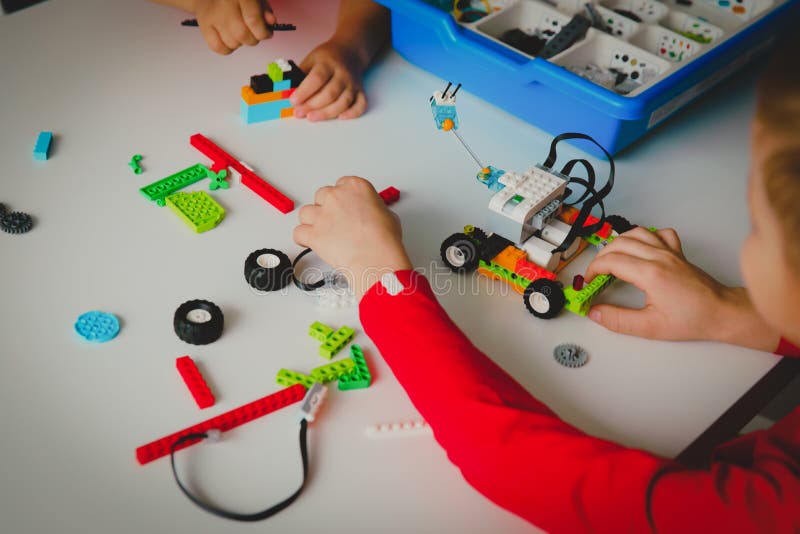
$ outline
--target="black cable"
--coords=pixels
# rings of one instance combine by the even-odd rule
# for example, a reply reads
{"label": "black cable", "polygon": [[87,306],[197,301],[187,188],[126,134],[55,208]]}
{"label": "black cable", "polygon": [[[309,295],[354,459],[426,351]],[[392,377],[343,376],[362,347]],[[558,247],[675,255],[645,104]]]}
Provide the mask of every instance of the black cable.
{"label": "black cable", "polygon": [[176,482],[181,490],[191,501],[204,510],[215,515],[228,519],[246,522],[259,521],[270,517],[285,509],[297,499],[304,488],[307,479],[308,467],[307,440],[307,420],[303,418],[300,422],[299,440],[303,469],[303,479],[299,487],[294,493],[284,500],[262,511],[250,514],[231,512],[202,501],[188,490],[181,481],[175,466],[175,451],[182,444],[188,441],[208,438],[208,433],[195,433],[182,436],[172,445],[170,455],[172,471]]}
{"label": "black cable", "polygon": [[[594,139],[586,134],[568,132],[555,137],[551,143],[549,154],[543,166],[551,170],[557,159],[557,146],[559,142],[572,139],[581,139],[590,141],[598,147],[605,155],[609,163],[609,174],[606,184],[599,191],[594,189],[594,172],[589,173],[589,180],[569,176],[569,183],[577,183],[587,188],[589,199],[583,204],[566,237],[562,243],[552,251],[553,253],[566,251],[570,247],[576,238],[589,236],[600,229],[605,221],[605,213],[603,200],[610,192],[613,187],[615,171],[615,165],[612,157],[607,150]],[[584,227],[585,223],[593,208],[598,205],[602,210],[601,217],[597,223]],[[580,159],[570,161],[565,167],[571,171],[575,164],[580,163],[588,170],[591,166],[588,161]],[[586,192],[581,199],[587,196]]]}
{"label": "black cable", "polygon": [[308,292],[313,291],[324,286],[326,282],[324,277],[316,282],[310,283],[302,282],[297,275],[297,265],[301,259],[313,250],[309,248],[306,248],[295,258],[292,264],[293,270],[292,275],[294,283],[301,290]]}

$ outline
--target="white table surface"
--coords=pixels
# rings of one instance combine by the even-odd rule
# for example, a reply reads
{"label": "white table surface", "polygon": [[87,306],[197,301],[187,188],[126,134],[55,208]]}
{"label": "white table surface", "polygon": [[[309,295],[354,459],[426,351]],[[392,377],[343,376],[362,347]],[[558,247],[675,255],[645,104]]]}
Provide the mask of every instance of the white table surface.
{"label": "white table surface", "polygon": [[[367,77],[370,111],[358,121],[313,124],[294,119],[244,126],[239,117],[239,88],[277,56],[299,60],[334,28],[335,3],[274,1],[281,20],[297,24],[299,30],[225,58],[208,52],[197,30],[179,26],[185,14],[145,2],[52,0],[0,20],[0,153],[3,165],[1,203],[35,216],[35,229],[25,236],[0,235],[0,422],[0,530],[11,533],[182,532],[376,532],[519,532],[531,530],[525,522],[495,506],[469,487],[430,436],[373,442],[364,436],[367,425],[419,417],[404,392],[363,333],[356,334],[374,370],[375,384],[367,390],[343,392],[333,389],[322,414],[310,430],[311,470],[308,487],[296,504],[265,523],[246,525],[215,518],[193,506],[175,487],[166,458],[142,467],[134,459],[135,447],[275,391],[274,375],[281,366],[305,372],[322,363],[306,330],[311,321],[358,326],[356,310],[323,310],[293,286],[281,294],[255,295],[242,278],[243,259],[254,249],[273,246],[293,256],[301,250],[290,239],[297,212],[284,216],[235,181],[230,190],[212,193],[228,212],[219,228],[197,236],[167,209],[145,201],[136,189],[206,158],[188,144],[189,135],[201,131],[300,203],[311,201],[315,189],[347,173],[371,177],[379,188],[394,184],[403,194],[397,206],[414,263],[429,270],[444,238],[468,223],[483,223],[489,195],[474,179],[475,165],[453,138],[434,129],[426,98],[444,83],[389,52]],[[569,312],[552,321],[535,320],[524,311],[520,297],[480,278],[478,294],[451,291],[441,299],[458,324],[504,368],[569,421],[591,433],[674,457],[779,360],[772,355],[710,343],[661,343],[614,335]],[[690,258],[727,283],[739,283],[738,249],[749,227],[745,197],[748,127],[753,101],[753,82],[740,78],[673,119],[618,160],[618,181],[606,207],[639,223],[678,228]],[[295,419],[296,406],[230,432],[221,444],[191,448],[178,459],[212,500],[243,511],[265,508],[295,488],[300,478]],[[471,96],[467,88],[459,94],[461,132],[483,159],[508,170],[523,170],[545,158],[549,136]],[[225,332],[219,341],[201,348],[182,343],[172,331],[172,313],[181,302],[195,297],[215,301],[225,312]],[[117,339],[102,345],[85,344],[71,329],[78,315],[93,308],[116,313],[124,324]],[[219,400],[213,408],[199,411],[174,368],[174,358],[188,353],[198,362]],[[552,347],[568,340],[589,349],[590,363],[577,371],[561,367],[552,360]],[[47,162],[32,161],[31,151],[39,130],[55,132],[54,148]],[[607,299],[634,304],[643,300],[635,289],[619,285],[607,292]],[[144,173],[136,177],[126,165],[133,153],[142,153]],[[437,347],[418,347],[435,359]]]}

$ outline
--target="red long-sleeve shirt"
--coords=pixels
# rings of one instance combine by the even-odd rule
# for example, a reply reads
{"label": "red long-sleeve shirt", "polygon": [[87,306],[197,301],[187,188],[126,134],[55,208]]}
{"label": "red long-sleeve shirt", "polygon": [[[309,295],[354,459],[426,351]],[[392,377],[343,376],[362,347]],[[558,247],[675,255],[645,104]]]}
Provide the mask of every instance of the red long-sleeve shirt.
{"label": "red long-sleeve shirt", "polygon": [[[434,436],[469,483],[494,503],[551,532],[601,531],[606,532],[800,532],[800,407],[768,430],[751,433],[716,448],[710,468],[696,471],[655,455],[587,435],[561,419],[476,348],[449,318],[436,300],[426,279],[410,271],[401,271],[385,277],[368,291],[360,303],[361,323],[417,409],[434,430]],[[799,356],[797,348],[783,342],[780,348]]]}

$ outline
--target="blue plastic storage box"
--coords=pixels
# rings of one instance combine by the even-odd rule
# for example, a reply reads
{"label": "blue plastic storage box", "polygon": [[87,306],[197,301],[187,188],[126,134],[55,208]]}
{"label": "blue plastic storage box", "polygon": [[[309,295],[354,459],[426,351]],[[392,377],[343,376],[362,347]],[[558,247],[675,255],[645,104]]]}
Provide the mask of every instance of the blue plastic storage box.
{"label": "blue plastic storage box", "polygon": [[430,4],[449,5],[447,1],[421,0],[377,0],[391,9],[393,45],[398,52],[411,62],[449,81],[462,83],[465,89],[552,134],[573,131],[589,134],[613,153],[619,152],[714,85],[767,50],[782,29],[797,18],[799,0],[687,0],[660,2],[653,0],[605,0],[592,6],[599,19],[581,40],[546,60],[539,58],[521,41],[538,46],[549,42],[577,14],[588,14],[583,0],[558,0],[550,4],[540,0],[474,0],[472,4],[489,11],[459,22],[454,18],[462,13],[446,11]]}

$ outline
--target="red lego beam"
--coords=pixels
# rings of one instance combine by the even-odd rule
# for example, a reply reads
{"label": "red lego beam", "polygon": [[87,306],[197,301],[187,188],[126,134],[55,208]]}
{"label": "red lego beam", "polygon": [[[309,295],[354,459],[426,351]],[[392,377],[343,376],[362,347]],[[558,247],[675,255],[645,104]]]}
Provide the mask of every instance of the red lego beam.
{"label": "red lego beam", "polygon": [[213,161],[212,171],[216,172],[229,167],[234,169],[241,175],[242,183],[275,207],[284,214],[291,212],[294,208],[294,202],[274,187],[245,166],[203,135],[198,133],[190,136],[190,144]]}
{"label": "red lego beam", "polygon": [[176,367],[197,404],[199,408],[203,409],[215,405],[215,400],[214,396],[194,362],[188,355],[176,359]]}
{"label": "red lego beam", "polygon": [[[302,384],[296,384],[230,411],[142,446],[136,449],[136,457],[139,463],[143,465],[159,458],[170,454],[171,447],[177,440],[186,435],[196,433],[202,433],[212,429],[217,429],[223,432],[239,426],[302,400],[307,392]],[[182,450],[202,440],[198,439],[185,441],[175,450]]]}

